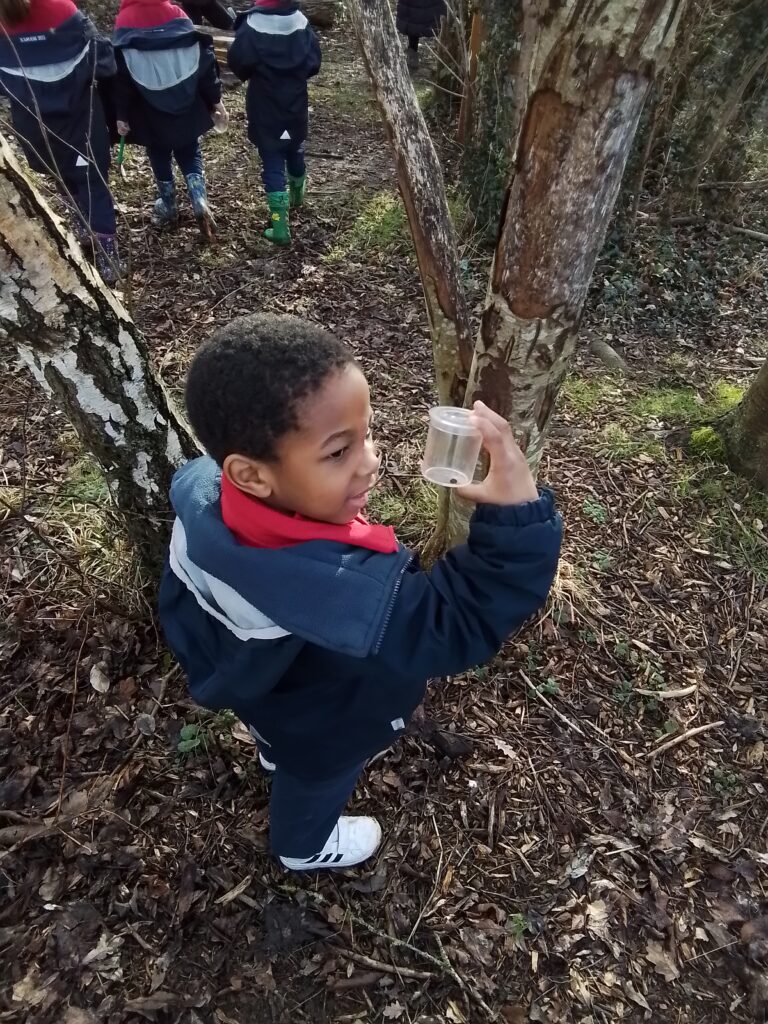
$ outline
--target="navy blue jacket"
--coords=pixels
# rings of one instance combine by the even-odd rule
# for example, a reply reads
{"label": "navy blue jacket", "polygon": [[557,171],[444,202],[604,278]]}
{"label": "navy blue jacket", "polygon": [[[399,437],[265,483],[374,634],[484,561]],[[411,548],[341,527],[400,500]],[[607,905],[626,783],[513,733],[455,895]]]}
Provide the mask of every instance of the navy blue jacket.
{"label": "navy blue jacket", "polygon": [[243,81],[249,81],[246,99],[249,138],[258,148],[275,151],[299,145],[306,139],[308,131],[308,79],[317,74],[321,65],[321,53],[319,43],[314,31],[296,3],[277,9],[260,9],[239,15],[236,21],[234,40],[229,49],[228,62],[233,73]]}
{"label": "navy blue jacket", "polygon": [[357,764],[390,745],[401,733],[424,695],[427,678],[459,673],[494,656],[508,635],[543,604],[554,577],[563,527],[551,493],[544,490],[537,501],[514,507],[479,506],[473,517],[468,543],[451,551],[428,572],[420,570],[412,553],[402,548],[390,555],[335,542],[314,541],[274,550],[241,546],[220,518],[220,471],[207,456],[187,464],[175,474],[170,495],[176,515],[169,559],[160,590],[160,618],[169,644],[187,674],[192,697],[209,709],[231,708],[267,740],[266,756],[297,776],[330,777]]}
{"label": "navy blue jacket", "polygon": [[54,29],[10,36],[0,31],[0,89],[10,98],[12,121],[30,165],[35,171],[51,173],[70,183],[86,172],[87,160],[93,160],[105,177],[110,163],[110,142],[102,101],[94,83],[104,82],[116,74],[111,43],[99,34],[90,20],[79,11]]}
{"label": "navy blue jacket", "polygon": [[408,36],[419,37],[426,37],[434,35],[437,31],[440,20],[446,13],[446,7],[445,0],[398,0],[397,7],[397,27],[400,32]]}
{"label": "navy blue jacket", "polygon": [[115,91],[116,116],[131,126],[128,143],[176,149],[194,142],[212,127],[211,108],[221,100],[221,85],[211,37],[197,31],[188,18],[178,18],[153,28],[118,28],[113,36],[118,72]]}

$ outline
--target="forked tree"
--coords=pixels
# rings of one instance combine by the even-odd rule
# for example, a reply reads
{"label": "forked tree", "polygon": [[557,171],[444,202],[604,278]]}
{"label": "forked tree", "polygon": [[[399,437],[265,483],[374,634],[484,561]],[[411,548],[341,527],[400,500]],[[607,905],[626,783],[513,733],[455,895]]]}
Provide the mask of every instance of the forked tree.
{"label": "forked tree", "polygon": [[[479,397],[510,420],[533,468],[538,466],[556,399],[571,360],[589,283],[607,230],[645,99],[655,75],[670,56],[685,0],[611,0],[599,6],[583,0],[522,0],[522,4],[487,5],[499,24],[485,24],[485,32],[507,36],[519,30],[520,50],[515,62],[512,168],[505,194],[500,225],[483,314],[466,383],[460,380],[451,394],[469,404]],[[352,18],[392,143],[429,309],[432,294],[450,294],[455,311],[465,308],[456,293],[454,240],[440,176],[431,172],[436,160],[408,73],[387,0],[351,0]],[[446,502],[439,540],[456,541],[464,529],[463,516],[450,516]],[[452,364],[463,370],[467,360],[459,349]],[[444,325],[430,313],[433,336]],[[456,335],[465,330],[458,317]],[[451,361],[440,345],[441,360]],[[431,216],[420,219],[425,207]]]}

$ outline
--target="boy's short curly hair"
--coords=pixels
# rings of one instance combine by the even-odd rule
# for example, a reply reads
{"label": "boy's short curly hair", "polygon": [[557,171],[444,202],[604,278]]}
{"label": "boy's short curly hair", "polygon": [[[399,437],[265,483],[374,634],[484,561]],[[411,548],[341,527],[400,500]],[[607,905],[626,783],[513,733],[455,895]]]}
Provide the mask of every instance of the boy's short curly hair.
{"label": "boy's short curly hair", "polygon": [[299,426],[299,406],[301,401],[319,389],[330,374],[354,362],[353,353],[332,334],[318,326],[289,315],[252,314],[239,317],[218,331],[197,350],[188,372],[185,396],[189,419],[196,434],[210,455],[221,465],[227,456],[234,453],[265,461],[277,458],[276,445],[281,437]]}

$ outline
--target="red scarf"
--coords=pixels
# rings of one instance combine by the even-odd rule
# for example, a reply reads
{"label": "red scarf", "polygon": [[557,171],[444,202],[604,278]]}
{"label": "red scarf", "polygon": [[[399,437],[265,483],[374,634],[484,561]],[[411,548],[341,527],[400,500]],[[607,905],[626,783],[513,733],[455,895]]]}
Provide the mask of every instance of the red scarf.
{"label": "red scarf", "polygon": [[167,0],[122,0],[114,26],[119,29],[135,29],[154,28],[173,20],[189,18],[183,9]]}
{"label": "red scarf", "polygon": [[12,26],[5,26],[9,35],[16,35],[48,31],[57,27],[77,13],[78,9],[72,0],[32,0],[29,14],[25,20]]}
{"label": "red scarf", "polygon": [[287,515],[271,508],[243,492],[222,475],[221,482],[221,504],[223,521],[241,544],[252,547],[273,549],[287,547],[314,540],[335,541],[383,553],[394,553],[399,549],[393,528],[373,525],[359,515],[348,523],[341,525],[316,521],[297,515]]}

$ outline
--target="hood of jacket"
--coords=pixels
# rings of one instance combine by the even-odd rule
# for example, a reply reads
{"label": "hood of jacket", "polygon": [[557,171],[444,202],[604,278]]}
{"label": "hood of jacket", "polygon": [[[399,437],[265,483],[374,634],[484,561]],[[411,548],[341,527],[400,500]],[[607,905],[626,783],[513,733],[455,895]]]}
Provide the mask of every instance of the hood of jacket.
{"label": "hood of jacket", "polygon": [[4,69],[25,68],[62,64],[69,62],[73,65],[85,56],[94,36],[93,26],[81,12],[77,11],[59,25],[46,31],[37,30],[8,36],[0,30],[0,64]]}
{"label": "hood of jacket", "polygon": [[317,540],[278,549],[261,549],[241,545],[222,521],[220,498],[220,470],[213,460],[204,456],[185,465],[174,475],[170,497],[176,515],[169,557],[170,569],[194,596],[200,606],[243,641],[254,639],[273,640],[290,634],[333,651],[363,658],[374,650],[385,629],[400,579],[413,557],[401,546],[395,553],[385,554],[333,541]]}
{"label": "hood of jacket", "polygon": [[122,0],[115,22],[115,29],[140,28],[152,28],[176,20],[182,19],[189,20],[183,8],[173,3],[169,0]]}
{"label": "hood of jacket", "polygon": [[313,46],[312,32],[306,31],[310,23],[297,4],[291,4],[278,8],[255,8],[238,16],[234,30],[245,35],[254,58],[259,63],[277,72],[290,72],[297,68],[304,68]]}

